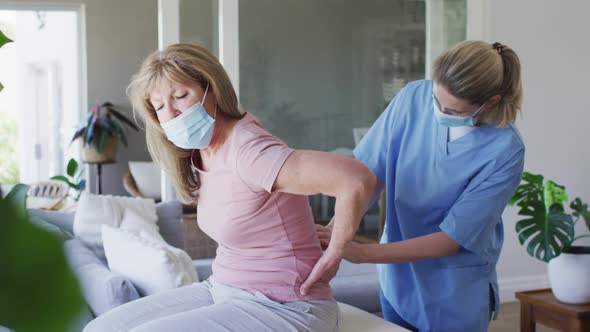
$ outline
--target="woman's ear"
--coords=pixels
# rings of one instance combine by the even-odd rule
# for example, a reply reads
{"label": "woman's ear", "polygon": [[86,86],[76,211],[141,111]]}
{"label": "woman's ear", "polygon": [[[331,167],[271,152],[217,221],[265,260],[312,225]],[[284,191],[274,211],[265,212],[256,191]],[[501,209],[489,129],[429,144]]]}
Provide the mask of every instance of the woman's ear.
{"label": "woman's ear", "polygon": [[499,95],[495,95],[489,99],[487,103],[490,105],[494,105],[494,106],[498,104],[498,103],[501,99],[501,96]]}

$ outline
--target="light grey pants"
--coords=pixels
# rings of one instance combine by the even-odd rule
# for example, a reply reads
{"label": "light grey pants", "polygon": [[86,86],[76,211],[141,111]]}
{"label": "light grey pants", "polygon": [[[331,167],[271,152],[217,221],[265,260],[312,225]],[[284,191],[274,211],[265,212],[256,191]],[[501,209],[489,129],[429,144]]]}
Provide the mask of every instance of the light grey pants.
{"label": "light grey pants", "polygon": [[83,332],[172,332],[203,331],[212,332],[216,331],[231,332],[266,331],[273,332],[302,331],[333,332],[338,331],[339,310],[336,300],[288,302],[282,303],[271,300],[259,292],[253,294],[240,289],[217,283],[211,279],[208,280],[139,299],[113,309],[96,318],[87,325]]}

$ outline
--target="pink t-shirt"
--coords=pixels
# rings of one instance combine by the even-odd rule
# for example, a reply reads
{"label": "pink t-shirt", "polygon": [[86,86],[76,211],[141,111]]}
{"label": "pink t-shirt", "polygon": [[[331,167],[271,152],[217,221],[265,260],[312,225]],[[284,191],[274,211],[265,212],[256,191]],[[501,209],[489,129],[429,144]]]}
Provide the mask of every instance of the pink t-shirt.
{"label": "pink t-shirt", "polygon": [[218,282],[253,292],[258,291],[275,301],[301,301],[330,299],[332,295],[329,283],[317,283],[305,297],[300,294],[299,287],[307,277],[322,254],[319,240],[316,234],[312,215],[307,196],[270,191],[283,164],[294,150],[266,131],[252,114],[247,113],[234,127],[226,142],[214,155],[201,161],[207,172],[197,168],[201,186],[199,193],[197,216],[199,227],[219,244],[212,268],[214,279]]}

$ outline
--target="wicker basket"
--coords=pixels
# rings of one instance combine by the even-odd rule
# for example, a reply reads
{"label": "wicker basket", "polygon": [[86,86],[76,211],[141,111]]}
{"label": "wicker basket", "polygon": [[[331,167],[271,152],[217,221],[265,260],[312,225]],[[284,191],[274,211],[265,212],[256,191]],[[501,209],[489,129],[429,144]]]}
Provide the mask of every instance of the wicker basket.
{"label": "wicker basket", "polygon": [[97,139],[92,140],[91,144],[87,144],[83,150],[83,161],[86,163],[110,163],[115,161],[117,152],[118,143],[118,139],[114,136],[109,136],[106,142],[102,153],[97,152]]}

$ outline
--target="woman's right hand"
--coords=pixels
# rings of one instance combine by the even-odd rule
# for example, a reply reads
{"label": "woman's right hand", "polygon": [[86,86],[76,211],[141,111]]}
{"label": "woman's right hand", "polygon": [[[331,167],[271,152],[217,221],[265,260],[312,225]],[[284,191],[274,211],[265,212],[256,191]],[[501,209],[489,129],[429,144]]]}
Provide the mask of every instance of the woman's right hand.
{"label": "woman's right hand", "polygon": [[332,223],[329,224],[325,226],[318,224],[314,225],[316,226],[316,232],[320,241],[321,246],[322,250],[326,250],[330,242],[331,235],[332,231]]}

